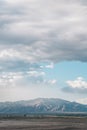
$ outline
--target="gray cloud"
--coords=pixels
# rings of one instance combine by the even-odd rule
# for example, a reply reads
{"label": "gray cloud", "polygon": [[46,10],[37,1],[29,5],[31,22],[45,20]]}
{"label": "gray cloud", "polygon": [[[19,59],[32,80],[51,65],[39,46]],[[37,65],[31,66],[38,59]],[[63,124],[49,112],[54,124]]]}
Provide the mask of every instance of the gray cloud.
{"label": "gray cloud", "polygon": [[67,93],[76,94],[74,93],[79,94],[84,94],[82,95],[87,94],[87,88],[72,88],[68,86],[69,87],[66,87],[62,88],[62,91]]}
{"label": "gray cloud", "polygon": [[[87,31],[86,27],[87,25],[87,10],[86,1],[84,0],[53,0],[43,1],[45,0],[14,0],[16,1],[10,0],[2,0],[4,1],[0,1],[0,58],[1,62],[3,60],[3,64],[7,62],[8,60],[8,67],[9,69],[11,63],[14,64],[14,67],[20,66],[20,61],[24,62],[25,63],[21,64],[21,69],[23,64],[28,63],[46,62],[50,62],[71,61],[76,61],[87,62]],[[13,60],[15,60],[15,65],[13,61]],[[2,63],[0,63],[1,67]]]}
{"label": "gray cloud", "polygon": [[42,70],[42,69],[39,64],[34,63],[30,63],[26,62],[19,60],[21,61],[17,61],[13,60],[15,61],[0,61],[0,72],[10,72],[8,71],[13,72],[25,72],[33,70]]}

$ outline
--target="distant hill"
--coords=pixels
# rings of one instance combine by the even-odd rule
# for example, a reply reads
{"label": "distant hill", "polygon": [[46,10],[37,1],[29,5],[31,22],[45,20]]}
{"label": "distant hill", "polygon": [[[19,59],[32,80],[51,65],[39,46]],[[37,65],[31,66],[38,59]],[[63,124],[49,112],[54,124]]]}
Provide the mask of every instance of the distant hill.
{"label": "distant hill", "polygon": [[87,105],[83,105],[75,102],[70,102],[65,100],[52,98],[40,98],[36,99],[27,101],[23,101],[11,102],[0,102],[0,114],[15,114],[13,113],[18,114],[18,113],[20,114],[39,113],[55,113],[70,112],[87,112]]}

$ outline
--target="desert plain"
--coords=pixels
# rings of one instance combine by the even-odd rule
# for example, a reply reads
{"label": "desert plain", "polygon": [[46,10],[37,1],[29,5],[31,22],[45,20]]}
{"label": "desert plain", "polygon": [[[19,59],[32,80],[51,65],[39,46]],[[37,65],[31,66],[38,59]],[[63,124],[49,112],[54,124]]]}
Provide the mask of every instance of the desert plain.
{"label": "desert plain", "polygon": [[68,117],[21,117],[23,118],[19,117],[19,118],[17,117],[13,118],[15,117],[9,118],[0,118],[0,130],[87,130],[87,117],[70,117],[66,116]]}

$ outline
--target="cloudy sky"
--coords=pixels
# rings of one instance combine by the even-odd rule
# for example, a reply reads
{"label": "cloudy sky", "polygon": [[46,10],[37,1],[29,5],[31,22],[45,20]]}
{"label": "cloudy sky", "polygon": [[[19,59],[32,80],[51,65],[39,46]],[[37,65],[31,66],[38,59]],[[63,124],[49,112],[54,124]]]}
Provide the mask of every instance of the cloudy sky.
{"label": "cloudy sky", "polygon": [[77,101],[83,103],[87,103],[87,1],[85,0],[0,0],[0,101],[7,101],[26,100],[34,98],[42,97],[47,98],[53,97],[54,98],[60,98],[72,101]]}

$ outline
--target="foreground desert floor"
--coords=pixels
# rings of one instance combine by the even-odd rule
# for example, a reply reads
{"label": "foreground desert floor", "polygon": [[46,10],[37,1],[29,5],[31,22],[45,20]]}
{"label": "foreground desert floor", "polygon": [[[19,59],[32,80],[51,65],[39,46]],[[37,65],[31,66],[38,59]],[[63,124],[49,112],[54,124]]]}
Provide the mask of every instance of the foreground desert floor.
{"label": "foreground desert floor", "polygon": [[16,118],[0,119],[0,130],[87,130],[87,118],[85,117],[46,117],[36,118],[32,117],[34,118]]}

